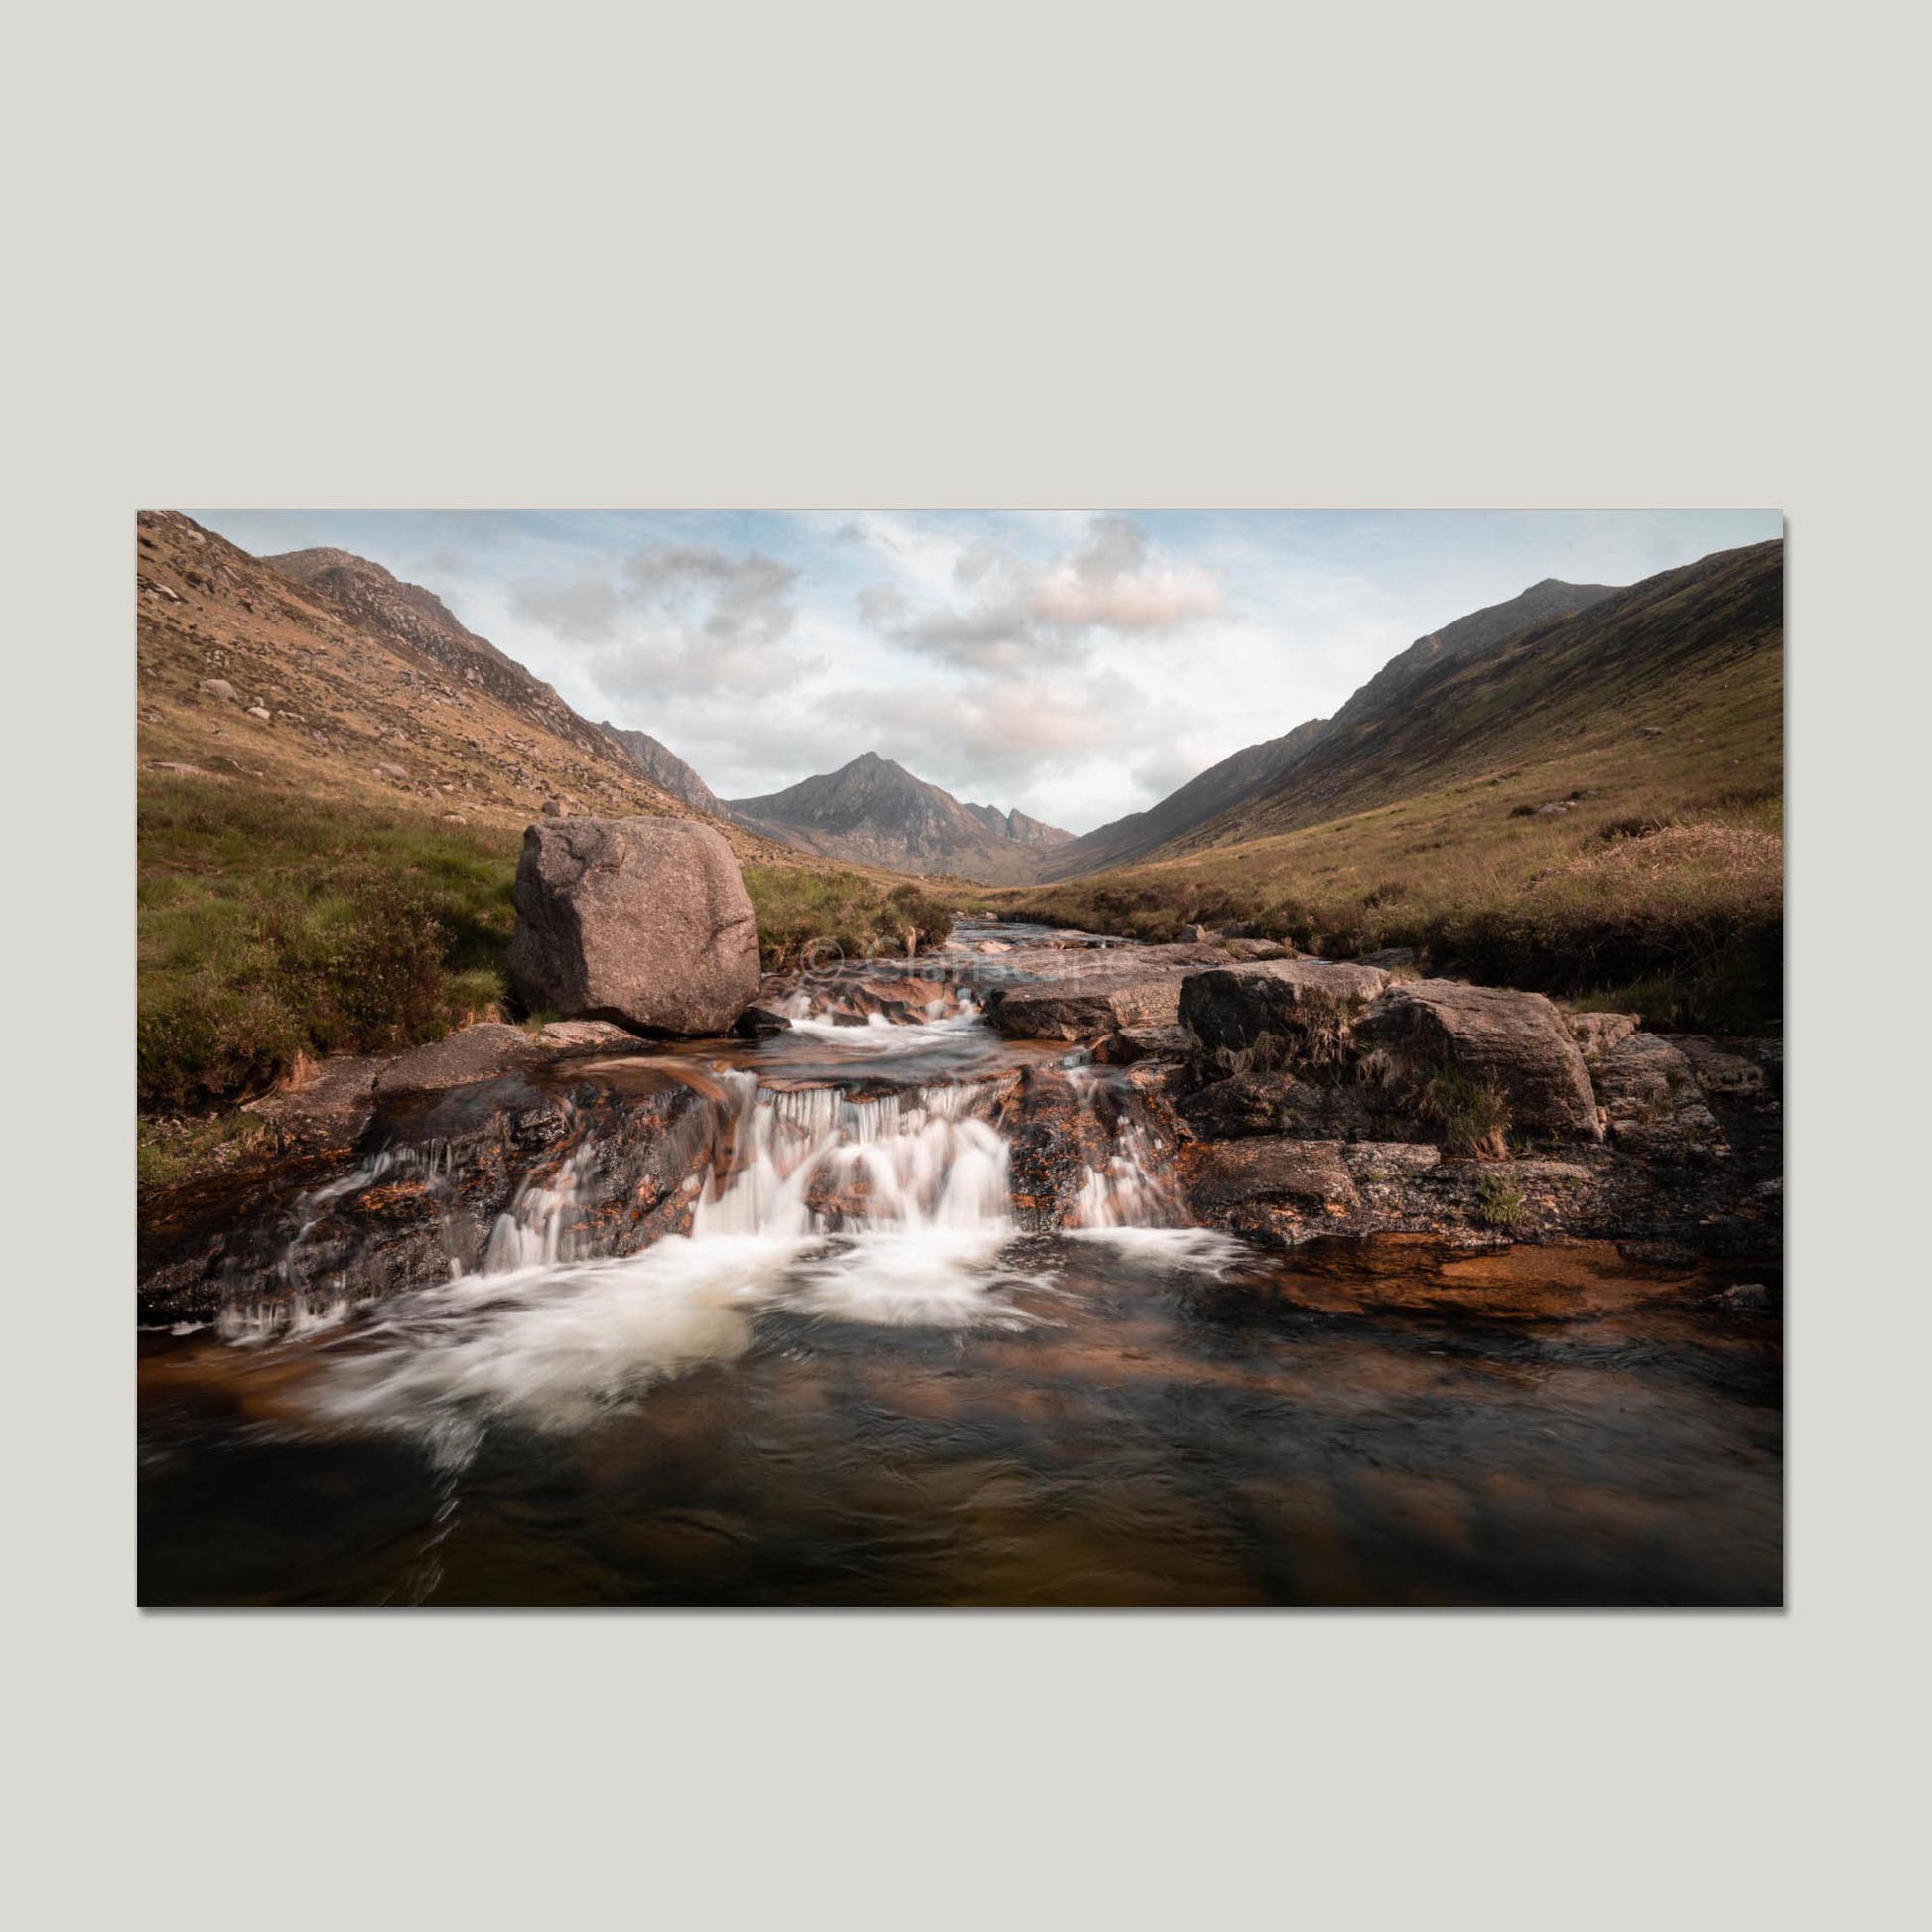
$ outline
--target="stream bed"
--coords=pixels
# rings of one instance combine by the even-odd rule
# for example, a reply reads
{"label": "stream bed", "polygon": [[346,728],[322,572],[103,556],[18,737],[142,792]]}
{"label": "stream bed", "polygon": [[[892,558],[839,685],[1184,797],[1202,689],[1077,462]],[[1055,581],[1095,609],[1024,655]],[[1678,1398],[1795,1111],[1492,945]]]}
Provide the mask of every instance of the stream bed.
{"label": "stream bed", "polygon": [[[1722,1299],[1737,1270],[1630,1261],[1608,1243],[1460,1247],[1425,1235],[1314,1241],[1284,1255],[1190,1224],[1163,1175],[1169,1153],[1100,1068],[1071,1066],[1072,1092],[1107,1133],[1068,1227],[1031,1229],[1014,1210],[1011,1141],[991,1094],[1014,1067],[1082,1057],[993,1035],[968,993],[891,1019],[800,996],[790,1033],[578,1069],[614,1087],[685,1078],[716,1098],[719,1147],[686,1231],[662,1234],[635,1253],[601,1252],[574,1211],[571,1161],[521,1191],[473,1265],[393,1294],[358,1296],[357,1285],[147,1328],[139,1335],[139,1586],[142,1604],[780,1605],[1770,1605],[1782,1601],[1782,1360],[1776,1313]],[[316,1196],[292,1243],[345,1191],[393,1183],[396,1154],[382,1150]]]}

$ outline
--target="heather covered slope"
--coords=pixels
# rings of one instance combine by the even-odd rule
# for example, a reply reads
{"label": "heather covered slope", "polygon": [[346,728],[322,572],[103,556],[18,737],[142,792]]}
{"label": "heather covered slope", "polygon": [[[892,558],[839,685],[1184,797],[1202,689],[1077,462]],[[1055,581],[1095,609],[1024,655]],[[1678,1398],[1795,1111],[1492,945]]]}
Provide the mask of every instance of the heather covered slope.
{"label": "heather covered slope", "polygon": [[[1457,776],[1536,757],[1603,752],[1614,765],[1641,739],[1678,732],[1704,748],[1704,725],[1733,718],[1749,739],[1754,719],[1776,737],[1782,684],[1767,692],[1763,674],[1782,655],[1782,543],[1774,542],[1706,558],[1480,646],[1415,665],[1380,702],[1363,703],[1372,686],[1352,698],[1306,756],[1225,812],[1170,842],[1162,857],[1309,826],[1404,799]],[[1699,765],[1720,757],[1716,741],[1690,759]]]}
{"label": "heather covered slope", "polygon": [[1166,845],[1182,840],[1288,773],[1334,729],[1350,730],[1359,719],[1386,711],[1431,670],[1555,617],[1583,609],[1614,594],[1614,587],[1544,580],[1512,599],[1474,612],[1415,641],[1352,695],[1333,720],[1311,720],[1272,740],[1242,749],[1147,810],[1108,824],[1059,848],[1040,866],[1041,879],[1071,879],[1150,857]]}
{"label": "heather covered slope", "polygon": [[1390,946],[1422,947],[1435,968],[1578,995],[1610,994],[1660,1024],[1760,1028],[1782,1013],[1782,545],[1776,542],[1713,556],[1453,661],[1432,665],[1385,714],[1337,727],[1268,787],[1147,861],[998,899],[1005,911],[1166,940],[1198,921],[1341,955]]}
{"label": "heather covered slope", "polygon": [[[645,777],[620,748],[571,710],[554,692],[458,624],[433,597],[345,552],[302,552],[293,561],[307,576],[290,576],[176,513],[142,513],[137,528],[138,752],[144,773],[187,765],[218,779],[282,787],[309,799],[384,807],[403,803],[462,824],[526,824],[552,798],[596,814],[687,815],[691,809]],[[769,849],[748,834],[739,834],[745,857]]]}

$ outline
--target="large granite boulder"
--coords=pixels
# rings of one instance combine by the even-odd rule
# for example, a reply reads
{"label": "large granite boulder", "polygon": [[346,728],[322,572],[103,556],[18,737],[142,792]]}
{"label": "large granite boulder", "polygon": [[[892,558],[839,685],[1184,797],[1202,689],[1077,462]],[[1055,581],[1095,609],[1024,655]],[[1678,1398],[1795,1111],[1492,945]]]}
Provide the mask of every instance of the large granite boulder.
{"label": "large granite boulder", "polygon": [[1380,969],[1354,963],[1296,958],[1228,965],[1189,974],[1180,991],[1178,1018],[1198,1041],[1207,1067],[1224,1074],[1240,1074],[1287,1066],[1305,1070],[1341,1065],[1353,1015],[1388,986],[1388,975]]}
{"label": "large granite boulder", "polygon": [[652,1035],[711,1035],[726,1033],[758,994],[759,972],[755,916],[737,861],[724,837],[713,826],[669,818],[621,819],[562,818],[527,829],[513,891],[518,922],[505,959],[512,981],[529,1007],[554,1009],[569,1018],[601,1019]]}
{"label": "large granite boulder", "polygon": [[1590,1075],[1578,1042],[1558,1009],[1543,995],[1444,980],[1422,980],[1393,985],[1354,1023],[1354,1045],[1386,1080],[1419,1088],[1446,1065],[1478,1087],[1495,1089],[1507,1103],[1510,1128],[1532,1135],[1599,1139],[1601,1130]]}

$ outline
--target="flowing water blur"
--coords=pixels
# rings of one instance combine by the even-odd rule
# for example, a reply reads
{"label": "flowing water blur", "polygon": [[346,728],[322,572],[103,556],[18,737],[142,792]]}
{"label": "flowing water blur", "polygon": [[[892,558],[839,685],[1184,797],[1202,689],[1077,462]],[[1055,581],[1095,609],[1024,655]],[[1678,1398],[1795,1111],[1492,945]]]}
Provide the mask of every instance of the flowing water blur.
{"label": "flowing water blur", "polygon": [[[1772,1603],[1781,1599],[1781,1373],[1776,1319],[1715,1306],[1716,1276],[1631,1264],[1606,1247],[1455,1253],[1428,1240],[1316,1245],[1282,1258],[1190,1225],[1148,1131],[1124,1108],[1063,1232],[1025,1233],[1013,1215],[1007,1141],[986,1116],[994,1075],[1013,1058],[966,1000],[934,998],[898,1020],[797,1010],[791,1031],[710,1070],[729,1110],[731,1159],[707,1178],[689,1229],[623,1258],[579,1251],[572,1167],[516,1198],[472,1274],[362,1305],[352,1290],[229,1311],[206,1330],[142,1335],[140,1567],[143,1603],[768,1604]],[[386,1150],[324,1192],[376,1184],[412,1156]],[[1075,1094],[1090,1107],[1105,1071],[1072,1066]]]}

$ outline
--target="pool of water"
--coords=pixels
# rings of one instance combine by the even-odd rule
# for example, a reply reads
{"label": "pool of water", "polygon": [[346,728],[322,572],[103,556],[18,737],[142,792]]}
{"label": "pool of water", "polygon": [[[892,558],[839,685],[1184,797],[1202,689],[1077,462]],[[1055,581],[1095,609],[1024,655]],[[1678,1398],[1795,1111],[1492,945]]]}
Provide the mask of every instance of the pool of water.
{"label": "pool of water", "polygon": [[143,1604],[1105,1605],[1771,1605],[1782,1600],[1782,1373],[1778,1319],[1718,1302],[1722,1274],[1634,1265],[1606,1247],[1458,1252],[1404,1238],[1266,1255],[1201,1230],[1145,1228],[1020,1237],[962,1210],[833,1240],[778,1228],[667,1241],[625,1261],[539,1262],[372,1305],[322,1330],[239,1347],[210,1330],[140,1337],[140,1593]]}

